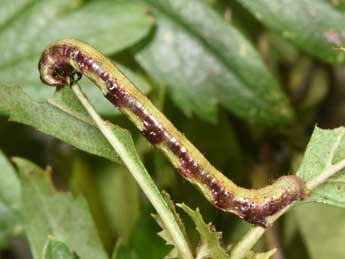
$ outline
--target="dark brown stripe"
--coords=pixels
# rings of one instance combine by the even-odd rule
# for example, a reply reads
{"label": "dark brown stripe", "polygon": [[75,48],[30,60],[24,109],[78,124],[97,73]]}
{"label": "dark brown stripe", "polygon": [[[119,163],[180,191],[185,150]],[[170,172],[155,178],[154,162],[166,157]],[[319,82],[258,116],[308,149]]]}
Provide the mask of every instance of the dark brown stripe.
{"label": "dark brown stripe", "polygon": [[178,171],[181,175],[187,178],[190,177],[196,177],[200,174],[201,170],[199,164],[192,159],[185,148],[181,147],[174,139],[168,142],[168,147],[176,156],[179,160],[180,164]]}
{"label": "dark brown stripe", "polygon": [[186,177],[194,177],[198,176],[200,172],[200,168],[198,164],[192,159],[191,158],[187,158],[183,160],[180,159],[180,165],[178,169],[180,173]]}
{"label": "dark brown stripe", "polygon": [[144,127],[143,131],[142,129],[142,133],[153,145],[157,145],[163,143],[166,139],[166,137],[165,130],[153,120],[152,120],[151,116],[147,115],[144,119],[143,123]]}
{"label": "dark brown stripe", "polygon": [[174,138],[170,138],[172,139],[169,139],[168,144],[167,144],[169,149],[170,149],[171,152],[177,156],[178,156],[178,152],[179,153],[181,148],[180,146]]}
{"label": "dark brown stripe", "polygon": [[148,141],[154,145],[158,145],[162,143],[167,140],[165,132],[165,130],[157,121],[153,119],[153,116],[146,112],[145,111],[143,106],[139,103],[133,100],[129,106],[129,107],[139,120],[141,120],[143,123],[144,128],[141,132],[143,135]]}
{"label": "dark brown stripe", "polygon": [[[110,87],[108,87],[108,90],[105,96],[113,105],[119,108],[124,107],[126,107],[130,98],[131,98],[127,92],[121,88],[119,87],[112,87],[114,88],[110,90]],[[109,85],[115,85],[116,83],[110,79],[109,79],[106,84]]]}
{"label": "dark brown stripe", "polygon": [[132,111],[137,117],[140,121],[144,121],[145,120],[147,116],[146,112],[145,112],[143,107],[140,103],[136,102],[134,103],[136,104],[132,105],[131,109]]}
{"label": "dark brown stripe", "polygon": [[95,62],[90,59],[90,58],[86,56],[81,52],[80,51],[76,54],[74,55],[74,59],[77,64],[79,67],[81,71],[90,71],[92,67],[92,62]]}

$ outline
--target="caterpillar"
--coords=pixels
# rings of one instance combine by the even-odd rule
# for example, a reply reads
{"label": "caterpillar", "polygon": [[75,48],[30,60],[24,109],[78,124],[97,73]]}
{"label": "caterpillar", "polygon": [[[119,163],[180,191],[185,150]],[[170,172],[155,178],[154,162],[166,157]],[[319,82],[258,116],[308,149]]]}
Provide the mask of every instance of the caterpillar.
{"label": "caterpillar", "polygon": [[253,224],[268,227],[267,217],[277,212],[294,201],[302,199],[306,196],[304,181],[296,175],[282,176],[271,184],[259,189],[248,189],[238,186],[210,164],[197,148],[181,133],[173,125],[135,86],[113,63],[100,52],[87,44],[75,39],[64,39],[49,45],[47,49],[41,55],[38,66],[42,82],[48,85],[57,87],[65,85],[68,78],[71,85],[83,75],[90,79],[103,93],[106,98],[132,121],[148,141],[163,152],[177,170],[181,176],[198,187],[207,199],[218,209],[236,214],[241,218]]}

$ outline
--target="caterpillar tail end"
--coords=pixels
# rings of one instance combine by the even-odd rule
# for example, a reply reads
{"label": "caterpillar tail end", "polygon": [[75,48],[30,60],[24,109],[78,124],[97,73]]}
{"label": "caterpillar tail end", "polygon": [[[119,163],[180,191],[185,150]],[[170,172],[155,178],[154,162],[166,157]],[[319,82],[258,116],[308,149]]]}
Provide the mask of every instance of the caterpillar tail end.
{"label": "caterpillar tail end", "polygon": [[[300,200],[307,198],[307,192],[304,181],[299,176],[293,175],[283,176],[276,180],[272,185],[265,187],[260,190],[262,196],[258,199],[257,195],[256,199],[240,198],[234,198],[232,201],[232,208],[237,208],[233,212],[243,219],[252,224],[267,228],[271,226],[268,218],[294,202]],[[251,190],[254,192],[258,190]]]}

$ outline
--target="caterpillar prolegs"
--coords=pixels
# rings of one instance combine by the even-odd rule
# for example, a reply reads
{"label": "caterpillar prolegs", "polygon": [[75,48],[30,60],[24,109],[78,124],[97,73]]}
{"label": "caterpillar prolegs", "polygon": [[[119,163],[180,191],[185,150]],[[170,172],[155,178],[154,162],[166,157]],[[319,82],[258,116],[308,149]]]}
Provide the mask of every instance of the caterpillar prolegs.
{"label": "caterpillar prolegs", "polygon": [[235,214],[251,223],[266,227],[268,226],[267,217],[275,213],[289,204],[305,197],[305,188],[303,180],[297,176],[292,175],[280,177],[272,184],[260,189],[248,189],[239,187],[210,164],[197,148],[192,145],[174,126],[133,84],[113,63],[97,50],[83,42],[72,39],[64,39],[51,44],[43,53],[39,62],[40,79],[46,84],[52,86],[63,86],[67,79],[76,80],[75,75],[85,75],[98,86],[106,98],[132,121],[141,132],[146,139],[158,148],[162,150],[180,174],[191,183],[197,186],[209,201],[217,208]]}

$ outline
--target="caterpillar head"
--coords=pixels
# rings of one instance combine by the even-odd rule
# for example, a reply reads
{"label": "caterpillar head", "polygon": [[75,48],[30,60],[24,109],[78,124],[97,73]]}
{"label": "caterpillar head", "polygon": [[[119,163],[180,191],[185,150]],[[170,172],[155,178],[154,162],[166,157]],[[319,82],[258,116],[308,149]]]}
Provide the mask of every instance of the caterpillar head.
{"label": "caterpillar head", "polygon": [[46,49],[42,54],[39,63],[38,67],[41,81],[46,84],[50,86],[63,86],[66,82],[67,78],[71,77],[73,75],[74,71],[73,67],[67,62],[69,54],[69,48],[64,45],[56,45]]}

